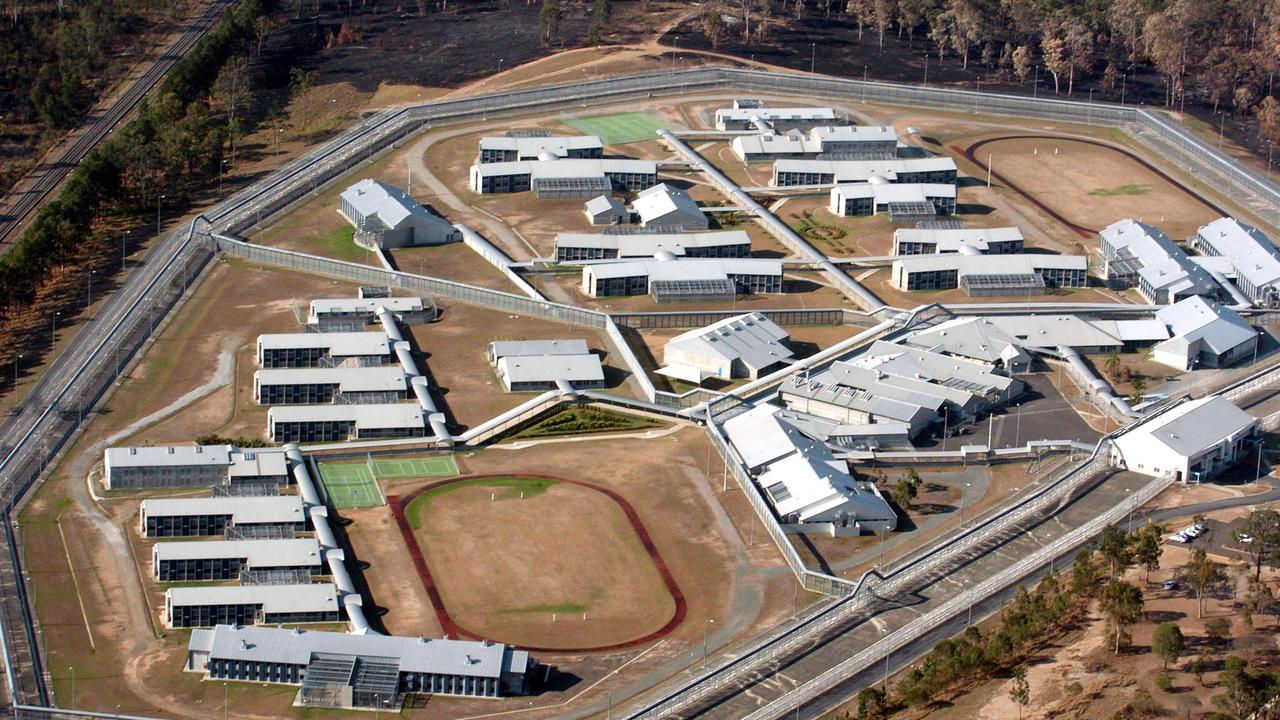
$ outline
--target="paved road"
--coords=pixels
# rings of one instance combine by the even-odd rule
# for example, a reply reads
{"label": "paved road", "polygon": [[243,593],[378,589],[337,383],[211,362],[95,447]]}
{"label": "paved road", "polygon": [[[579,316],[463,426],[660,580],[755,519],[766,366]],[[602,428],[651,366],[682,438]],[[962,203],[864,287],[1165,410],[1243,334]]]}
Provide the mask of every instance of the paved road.
{"label": "paved road", "polygon": [[23,190],[12,193],[5,198],[3,214],[0,214],[0,250],[6,249],[16,241],[24,225],[46,201],[55,195],[63,180],[79,162],[111,132],[164,77],[176,62],[184,56],[206,32],[216,24],[225,8],[233,0],[212,0],[206,10],[188,26],[167,50],[158,58],[101,114],[89,116],[86,124],[76,131],[78,135],[54,161],[42,164],[17,183]]}

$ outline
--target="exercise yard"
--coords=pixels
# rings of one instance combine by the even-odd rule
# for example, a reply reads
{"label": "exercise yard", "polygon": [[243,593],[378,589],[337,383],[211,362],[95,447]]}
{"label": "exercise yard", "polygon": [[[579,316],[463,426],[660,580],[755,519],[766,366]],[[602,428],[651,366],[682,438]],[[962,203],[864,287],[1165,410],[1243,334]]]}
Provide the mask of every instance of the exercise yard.
{"label": "exercise yard", "polygon": [[605,145],[614,145],[656,139],[656,130],[665,129],[665,125],[647,114],[638,112],[613,114],[565,119],[564,123],[584,134],[599,136]]}
{"label": "exercise yard", "polygon": [[321,481],[325,488],[330,504],[337,509],[364,508],[380,506],[386,504],[367,463],[342,464],[322,462],[318,464]]}
{"label": "exercise yard", "polygon": [[969,146],[966,150],[982,168],[990,160],[998,185],[1007,185],[1083,236],[1091,237],[1102,228],[1124,218],[1141,219],[1156,226],[1176,240],[1193,235],[1199,227],[1223,214],[1174,180],[1125,150],[1096,141],[1048,136],[1006,136],[985,139]]}
{"label": "exercise yard", "polygon": [[390,479],[424,477],[447,477],[459,475],[458,467],[453,457],[447,455],[437,457],[417,458],[381,459],[372,461],[375,478],[380,479]]}
{"label": "exercise yard", "polygon": [[591,484],[545,477],[492,476],[448,481],[406,498],[401,522],[424,559],[424,583],[438,592],[441,625],[462,634],[546,650],[592,650],[625,645],[657,637],[675,628],[684,617],[684,600],[635,512],[621,496]]}

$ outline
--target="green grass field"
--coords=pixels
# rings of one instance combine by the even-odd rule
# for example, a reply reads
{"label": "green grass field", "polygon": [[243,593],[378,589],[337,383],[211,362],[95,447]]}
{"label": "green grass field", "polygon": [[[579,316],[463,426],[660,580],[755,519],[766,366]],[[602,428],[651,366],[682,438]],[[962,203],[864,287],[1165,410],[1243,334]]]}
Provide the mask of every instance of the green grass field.
{"label": "green grass field", "polygon": [[452,456],[406,459],[385,459],[372,461],[377,478],[441,477],[447,477],[459,474],[459,470]]}
{"label": "green grass field", "polygon": [[1115,196],[1129,196],[1142,195],[1148,193],[1151,189],[1149,185],[1141,184],[1131,184],[1110,188],[1096,188],[1088,194],[1094,196],[1110,197]]}
{"label": "green grass field", "polygon": [[620,144],[657,139],[656,130],[665,128],[665,126],[645,113],[633,112],[569,119],[564,120],[565,124],[585,134],[598,135],[605,144]]}
{"label": "green grass field", "polygon": [[385,504],[385,500],[378,488],[377,479],[429,477],[449,477],[459,474],[459,470],[452,456],[437,456],[424,458],[386,459],[372,461],[373,474],[369,462],[332,463],[324,462],[319,463],[321,480],[334,507],[339,509],[376,507]]}

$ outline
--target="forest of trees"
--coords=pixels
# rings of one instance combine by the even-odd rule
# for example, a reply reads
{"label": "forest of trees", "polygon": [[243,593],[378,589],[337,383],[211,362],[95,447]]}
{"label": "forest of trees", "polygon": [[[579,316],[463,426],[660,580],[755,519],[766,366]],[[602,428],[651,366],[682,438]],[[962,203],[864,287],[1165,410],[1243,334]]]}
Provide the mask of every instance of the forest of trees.
{"label": "forest of trees", "polygon": [[[959,0],[710,0],[702,12],[703,31],[714,46],[724,38],[756,43],[766,39],[770,26],[788,17],[845,15],[856,23],[858,33],[882,44],[888,37],[927,49],[937,58],[1000,73],[1010,80],[1025,83],[1036,74],[1050,79],[1055,92],[1074,95],[1084,80],[1108,90],[1118,89],[1140,65],[1160,74],[1164,105],[1177,108],[1188,100],[1256,117],[1263,136],[1272,141],[1280,139],[1280,102],[1272,96],[1274,75],[1280,64],[1280,0]],[[726,18],[741,19],[733,29],[727,25]]]}

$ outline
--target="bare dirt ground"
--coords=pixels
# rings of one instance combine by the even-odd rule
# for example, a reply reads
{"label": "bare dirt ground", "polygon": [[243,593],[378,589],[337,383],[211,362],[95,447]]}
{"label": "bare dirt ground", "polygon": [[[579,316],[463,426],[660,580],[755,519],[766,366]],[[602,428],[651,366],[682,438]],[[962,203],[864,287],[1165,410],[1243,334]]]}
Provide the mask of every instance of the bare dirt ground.
{"label": "bare dirt ground", "polygon": [[343,518],[351,521],[345,530],[359,562],[366,564],[361,573],[377,608],[364,607],[367,614],[378,617],[388,633],[401,636],[441,637],[443,632],[432,609],[430,600],[411,563],[403,562],[403,557],[377,550],[404,546],[396,523],[388,506],[365,509],[349,509],[341,511]]}
{"label": "bare dirt ground", "polygon": [[600,333],[590,328],[566,325],[540,319],[518,316],[455,303],[442,306],[441,319],[437,322],[407,327],[415,347],[425,358],[424,372],[430,375],[437,394],[443,398],[443,409],[459,428],[471,427],[518,405],[533,397],[533,393],[506,393],[484,355],[486,345],[495,340],[584,338],[592,350],[603,357],[607,388],[629,395],[628,371],[620,359],[611,356],[610,345]]}
{"label": "bare dirt ground", "polygon": [[464,628],[482,637],[526,647],[596,647],[623,643],[661,629],[671,617],[676,604],[620,507],[607,495],[580,485],[558,482],[539,495],[516,498],[500,485],[459,487],[409,506],[420,523],[416,536],[450,615]]}

